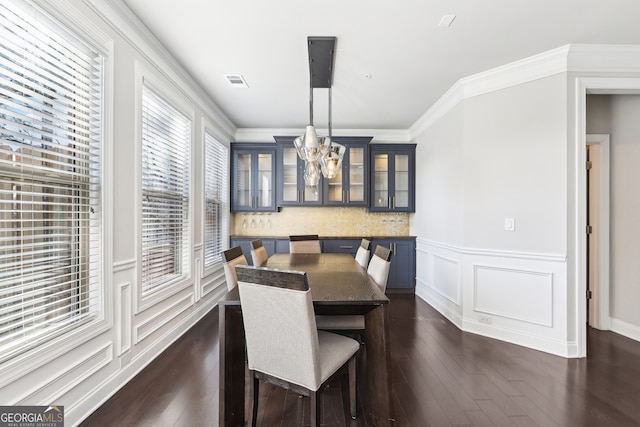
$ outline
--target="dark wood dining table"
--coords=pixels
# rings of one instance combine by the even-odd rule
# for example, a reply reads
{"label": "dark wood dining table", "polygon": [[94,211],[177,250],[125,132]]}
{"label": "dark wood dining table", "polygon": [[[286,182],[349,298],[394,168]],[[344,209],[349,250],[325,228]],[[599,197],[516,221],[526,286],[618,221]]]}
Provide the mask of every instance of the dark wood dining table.
{"label": "dark wood dining table", "polygon": [[[367,420],[374,426],[395,426],[390,374],[390,356],[387,307],[389,300],[361,266],[348,254],[273,254],[262,267],[306,272],[316,314],[323,315],[361,314],[365,316],[365,326],[364,337],[366,349],[366,369],[364,377],[366,384],[368,401],[364,402],[364,409],[367,413]],[[243,426],[245,422],[245,341],[239,293],[237,287],[227,293],[219,303],[220,369],[220,389],[219,426]]]}

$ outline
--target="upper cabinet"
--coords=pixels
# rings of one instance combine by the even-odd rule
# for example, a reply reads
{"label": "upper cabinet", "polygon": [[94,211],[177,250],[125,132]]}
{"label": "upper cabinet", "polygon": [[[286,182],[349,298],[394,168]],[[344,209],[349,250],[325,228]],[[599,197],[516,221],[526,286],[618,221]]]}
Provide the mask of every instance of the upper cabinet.
{"label": "upper cabinet", "polygon": [[373,212],[415,212],[415,144],[370,144],[371,173],[370,196],[369,210]]}
{"label": "upper cabinet", "polygon": [[304,163],[298,156],[293,141],[295,136],[275,136],[276,144],[264,143],[231,143],[232,166],[231,193],[231,208],[233,212],[272,212],[283,206],[357,206],[368,207],[371,212],[415,212],[415,144],[370,144],[372,137],[334,137],[334,141],[345,146],[346,150],[341,167],[336,177],[331,179],[321,178],[319,186],[314,189],[306,186],[304,180]]}
{"label": "upper cabinet", "polygon": [[231,180],[231,208],[232,212],[254,211],[263,212],[276,211],[276,191],[275,187],[276,159],[276,146],[272,144],[259,144],[235,143],[231,146],[232,175]]}
{"label": "upper cabinet", "polygon": [[293,144],[294,136],[274,136],[278,147],[277,170],[277,206],[311,206],[315,205],[334,206],[368,206],[368,193],[369,161],[368,148],[371,137],[333,137],[334,142],[344,145],[346,149],[341,168],[335,178],[329,179],[321,177],[319,186],[316,190],[306,186],[304,180],[304,162],[298,157],[297,152]]}
{"label": "upper cabinet", "polygon": [[277,144],[277,176],[276,180],[277,194],[277,206],[303,206],[322,205],[321,184],[315,189],[305,186],[304,177],[304,163],[298,156],[297,151],[293,143],[294,137],[275,137]]}
{"label": "upper cabinet", "polygon": [[323,179],[324,185],[323,184],[324,205],[333,206],[368,206],[369,146],[370,137],[334,137],[333,140],[337,143],[344,145],[346,149],[341,168],[336,177],[331,179]]}

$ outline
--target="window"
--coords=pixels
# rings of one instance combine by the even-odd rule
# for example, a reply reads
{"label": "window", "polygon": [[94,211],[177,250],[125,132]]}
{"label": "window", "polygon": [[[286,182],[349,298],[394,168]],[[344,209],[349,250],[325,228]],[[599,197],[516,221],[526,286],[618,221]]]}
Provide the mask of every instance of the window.
{"label": "window", "polygon": [[189,153],[191,134],[191,121],[157,94],[145,82],[142,92],[142,277],[142,296],[161,290],[184,275],[188,270],[189,194],[190,164]]}
{"label": "window", "polygon": [[6,360],[66,333],[102,315],[101,264],[100,146],[102,130],[102,95],[103,57],[59,25],[44,18],[38,21],[9,2],[1,2],[0,8],[0,146],[0,361]]}
{"label": "window", "polygon": [[205,204],[204,219],[204,264],[205,268],[222,261],[221,251],[227,247],[228,235],[228,167],[229,161],[227,148],[208,133],[205,133],[205,150],[204,187],[205,191],[204,200]]}

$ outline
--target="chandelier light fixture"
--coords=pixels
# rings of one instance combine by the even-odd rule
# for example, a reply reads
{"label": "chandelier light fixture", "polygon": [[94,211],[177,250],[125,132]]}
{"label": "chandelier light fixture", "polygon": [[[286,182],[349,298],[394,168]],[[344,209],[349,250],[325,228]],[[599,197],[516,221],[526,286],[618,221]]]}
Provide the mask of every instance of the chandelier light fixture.
{"label": "chandelier light fixture", "polygon": [[[318,187],[321,175],[328,179],[335,178],[339,171],[346,148],[342,145],[332,141],[332,128],[331,117],[332,99],[331,95],[333,62],[335,49],[336,37],[308,37],[309,68],[310,74],[310,93],[309,100],[310,124],[305,128],[305,135],[295,138],[294,143],[298,155],[305,163],[304,175],[305,185],[314,188]],[[313,92],[315,88],[327,88],[329,101],[328,128],[329,135],[325,137],[319,137],[313,123]]]}

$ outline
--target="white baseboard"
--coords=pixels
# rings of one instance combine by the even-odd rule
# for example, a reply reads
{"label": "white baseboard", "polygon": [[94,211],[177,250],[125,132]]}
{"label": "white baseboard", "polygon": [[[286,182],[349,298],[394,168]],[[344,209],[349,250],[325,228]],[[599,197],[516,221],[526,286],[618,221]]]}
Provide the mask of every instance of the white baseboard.
{"label": "white baseboard", "polygon": [[640,342],[640,326],[634,325],[615,318],[611,318],[611,331],[617,333],[626,337]]}
{"label": "white baseboard", "polygon": [[69,408],[65,408],[65,421],[72,425],[77,425],[89,416],[139,373],[158,356],[214,308],[217,304],[219,297],[215,297],[191,313],[162,337],[156,341],[142,353],[138,355],[102,383],[86,393],[86,397]]}

